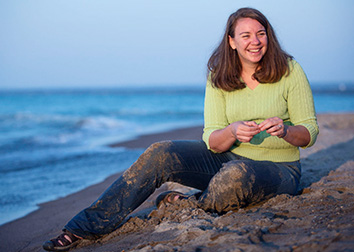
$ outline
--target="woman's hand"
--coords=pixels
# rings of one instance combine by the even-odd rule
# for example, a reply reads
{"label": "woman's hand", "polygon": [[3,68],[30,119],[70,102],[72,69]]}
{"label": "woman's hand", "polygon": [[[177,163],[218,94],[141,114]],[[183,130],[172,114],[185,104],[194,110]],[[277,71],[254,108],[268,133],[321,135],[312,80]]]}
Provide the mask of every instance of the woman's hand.
{"label": "woman's hand", "polygon": [[265,120],[261,123],[260,122],[259,127],[261,131],[266,130],[266,132],[273,136],[278,136],[276,137],[282,138],[287,142],[295,146],[299,147],[306,146],[310,143],[311,139],[310,133],[309,132],[306,127],[305,127],[301,125],[292,126],[284,125],[283,120],[277,117],[273,117]]}
{"label": "woman's hand", "polygon": [[232,133],[235,137],[235,138],[241,142],[250,142],[254,136],[260,132],[259,126],[253,121],[237,121],[239,122],[235,122],[230,125]]}
{"label": "woman's hand", "polygon": [[254,135],[258,134],[260,131],[258,126],[255,122],[251,121],[238,121],[229,125],[223,129],[217,130],[212,133],[209,138],[209,144],[211,149],[217,152],[224,152],[229,150],[236,140],[243,142],[250,142]]}
{"label": "woman's hand", "polygon": [[265,120],[258,125],[260,130],[262,131],[266,131],[269,134],[273,136],[276,136],[280,138],[284,138],[286,136],[288,127],[287,125],[284,125],[283,120],[278,117],[273,117]]}

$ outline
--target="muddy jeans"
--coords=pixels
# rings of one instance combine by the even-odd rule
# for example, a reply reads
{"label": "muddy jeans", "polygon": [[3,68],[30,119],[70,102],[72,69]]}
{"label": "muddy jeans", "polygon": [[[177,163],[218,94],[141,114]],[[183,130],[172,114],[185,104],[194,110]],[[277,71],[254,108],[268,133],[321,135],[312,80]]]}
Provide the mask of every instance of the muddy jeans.
{"label": "muddy jeans", "polygon": [[153,144],[145,151],[131,167],[127,170],[89,207],[81,211],[72,219],[68,223],[64,228],[79,236],[88,239],[94,239],[111,232],[119,226],[125,217],[145,201],[155,190],[167,181],[175,182],[198,189],[203,192],[198,201],[199,206],[205,210],[222,213],[265,200],[275,195],[284,193],[293,194],[297,192],[301,171],[300,162],[278,163],[267,161],[254,161],[228,152],[216,154],[208,150],[204,142],[200,141],[166,141]]}

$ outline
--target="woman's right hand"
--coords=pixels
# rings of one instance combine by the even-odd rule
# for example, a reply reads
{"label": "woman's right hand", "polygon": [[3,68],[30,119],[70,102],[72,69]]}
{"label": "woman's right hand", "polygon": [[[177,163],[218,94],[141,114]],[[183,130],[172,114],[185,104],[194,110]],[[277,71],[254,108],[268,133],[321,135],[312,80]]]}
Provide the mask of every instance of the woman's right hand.
{"label": "woman's right hand", "polygon": [[251,121],[238,121],[229,125],[223,129],[216,130],[210,135],[209,140],[209,144],[211,149],[217,152],[223,152],[228,151],[237,139],[241,142],[250,142],[254,136],[260,132],[260,130],[258,126],[255,122]]}
{"label": "woman's right hand", "polygon": [[255,135],[259,133],[260,133],[260,128],[259,130],[258,124],[253,121],[238,121],[229,125],[230,128],[231,126],[231,131],[235,138],[241,142],[250,142]]}

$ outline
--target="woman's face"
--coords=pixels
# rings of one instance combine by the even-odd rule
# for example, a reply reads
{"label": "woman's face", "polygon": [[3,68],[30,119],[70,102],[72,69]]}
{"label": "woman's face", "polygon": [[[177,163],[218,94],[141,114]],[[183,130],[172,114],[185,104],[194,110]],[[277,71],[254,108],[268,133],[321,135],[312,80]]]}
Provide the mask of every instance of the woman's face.
{"label": "woman's face", "polygon": [[257,20],[249,18],[242,18],[237,21],[235,29],[234,38],[229,35],[229,43],[232,49],[237,49],[238,55],[243,67],[246,66],[256,67],[261,59],[265,54],[267,50],[267,46],[268,42],[266,31],[265,29]]}

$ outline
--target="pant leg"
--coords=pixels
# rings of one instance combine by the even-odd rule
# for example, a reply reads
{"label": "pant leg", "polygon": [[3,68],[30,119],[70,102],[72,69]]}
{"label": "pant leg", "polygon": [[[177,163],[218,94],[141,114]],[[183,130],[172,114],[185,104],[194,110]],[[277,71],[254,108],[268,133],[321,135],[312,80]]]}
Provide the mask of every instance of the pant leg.
{"label": "pant leg", "polygon": [[222,213],[232,210],[235,210],[248,205],[258,203],[276,195],[285,193],[290,194],[296,194],[300,178],[301,168],[299,162],[283,163],[278,163],[267,161],[255,161],[244,158],[243,160],[234,160],[224,164],[223,168],[213,177],[208,186],[199,199],[198,203],[200,207],[207,211]]}
{"label": "pant leg", "polygon": [[202,190],[206,189],[210,180],[218,171],[222,166],[222,164],[231,160],[236,156],[230,152],[216,154],[208,150],[204,142],[200,141],[165,141],[151,145],[127,171],[119,178],[89,207],[83,210],[74,217],[64,228],[81,237],[88,239],[94,239],[100,236],[111,232],[116,229],[126,216],[140,205],[159,187],[164,183],[168,181],[176,182]]}

